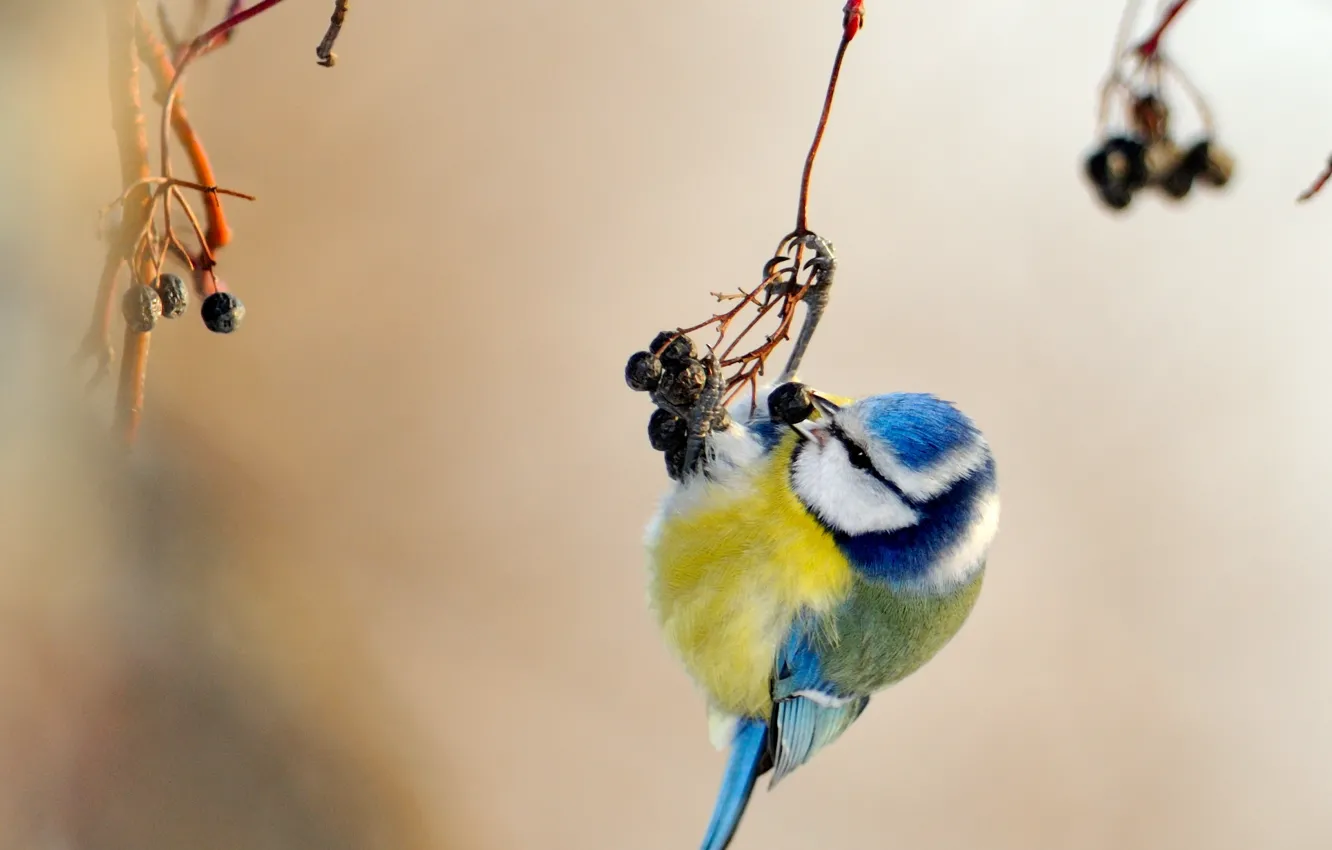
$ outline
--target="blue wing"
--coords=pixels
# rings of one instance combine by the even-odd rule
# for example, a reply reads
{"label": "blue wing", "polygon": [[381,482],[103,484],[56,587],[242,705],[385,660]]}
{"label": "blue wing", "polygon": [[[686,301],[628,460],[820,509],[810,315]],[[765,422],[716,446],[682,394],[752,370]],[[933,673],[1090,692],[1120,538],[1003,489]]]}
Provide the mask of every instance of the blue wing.
{"label": "blue wing", "polygon": [[772,751],[773,774],[769,785],[770,789],[848,729],[860,715],[869,702],[869,696],[843,693],[824,677],[814,637],[819,625],[808,621],[798,621],[777,660],[772,683],[774,710],[769,732]]}
{"label": "blue wing", "polygon": [[817,634],[817,623],[800,621],[793,627],[790,637],[778,655],[772,679],[773,712],[768,720],[754,717],[738,718],[731,743],[731,753],[701,850],[727,850],[744,813],[758,778],[771,769],[770,789],[819,750],[839,737],[859,716],[869,701],[869,696],[843,694],[823,677],[813,636]]}

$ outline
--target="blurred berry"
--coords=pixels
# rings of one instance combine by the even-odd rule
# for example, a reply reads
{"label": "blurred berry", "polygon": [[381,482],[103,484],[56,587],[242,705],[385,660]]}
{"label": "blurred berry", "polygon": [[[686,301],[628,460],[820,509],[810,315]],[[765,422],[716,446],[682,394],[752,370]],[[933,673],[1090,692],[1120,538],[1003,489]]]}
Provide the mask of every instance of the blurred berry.
{"label": "blurred berry", "polygon": [[158,276],[155,286],[162,303],[162,314],[164,318],[174,318],[184,314],[188,305],[188,290],[183,280],[178,275],[171,273],[166,273]]}
{"label": "blurred berry", "polygon": [[654,450],[665,452],[675,448],[684,446],[688,436],[688,427],[685,420],[666,410],[657,409],[650,418],[648,426],[649,441]]}
{"label": "blurred berry", "polygon": [[1195,174],[1187,163],[1181,160],[1174,169],[1161,178],[1160,185],[1163,191],[1170,197],[1176,200],[1183,200],[1190,193],[1194,180]]}
{"label": "blurred berry", "polygon": [[234,332],[240,326],[245,314],[245,307],[237,297],[228,292],[215,292],[204,299],[200,312],[206,327],[212,332],[225,334]]}
{"label": "blurred berry", "polygon": [[1113,181],[1121,183],[1134,190],[1144,187],[1148,181],[1149,174],[1146,162],[1147,148],[1140,140],[1124,136],[1116,136],[1107,140],[1105,149],[1107,154],[1109,174]]}
{"label": "blurred berry", "polygon": [[143,284],[132,284],[127,290],[122,301],[122,308],[125,320],[130,330],[139,333],[145,333],[153,330],[163,311],[162,301],[155,289]]}
{"label": "blurred berry", "polygon": [[694,404],[699,398],[707,380],[706,368],[696,360],[681,363],[671,364],[671,368],[667,368],[657,391],[663,400],[678,407],[688,407]]}
{"label": "blurred berry", "polygon": [[1130,107],[1130,115],[1134,127],[1143,138],[1153,142],[1165,139],[1169,132],[1169,111],[1164,101],[1150,93],[1134,99]]}
{"label": "blurred berry", "polygon": [[1115,136],[1107,139],[1104,144],[1090,155],[1085,162],[1085,172],[1103,202],[1112,209],[1119,210],[1125,209],[1131,201],[1134,192],[1146,185],[1148,178],[1146,159],[1146,148],[1138,140],[1123,136]]}
{"label": "blurred berry", "polygon": [[814,408],[812,393],[805,385],[795,382],[781,384],[769,394],[767,401],[770,420],[792,425],[805,421],[812,415]]}
{"label": "blurred berry", "polygon": [[1168,177],[1175,172],[1182,159],[1181,151],[1176,144],[1169,140],[1162,140],[1153,143],[1146,148],[1144,157],[1147,179],[1151,183],[1163,184]]}
{"label": "blurred berry", "polygon": [[630,356],[625,369],[625,379],[628,386],[635,391],[650,392],[656,389],[660,381],[663,371],[662,363],[657,357],[647,351],[639,351]]}
{"label": "blurred berry", "polygon": [[1235,163],[1231,154],[1219,145],[1209,140],[1207,144],[1207,152],[1205,166],[1199,174],[1199,178],[1211,185],[1218,188],[1226,186],[1232,177]]}
{"label": "blurred berry", "polygon": [[1098,195],[1105,205],[1115,211],[1121,211],[1128,208],[1132,200],[1132,191],[1118,184],[1114,184],[1098,188]]}
{"label": "blurred berry", "polygon": [[665,452],[665,464],[668,476],[672,479],[680,481],[683,477],[686,453],[686,447],[683,445],[670,449]]}
{"label": "blurred berry", "polygon": [[1209,139],[1203,138],[1191,145],[1182,155],[1180,159],[1180,165],[1187,168],[1193,177],[1198,177],[1207,169],[1210,158],[1210,151],[1211,145]]}
{"label": "blurred berry", "polygon": [[697,351],[692,341],[686,336],[673,331],[663,331],[656,336],[649,347],[649,351],[658,355],[664,363],[683,362],[697,357]]}

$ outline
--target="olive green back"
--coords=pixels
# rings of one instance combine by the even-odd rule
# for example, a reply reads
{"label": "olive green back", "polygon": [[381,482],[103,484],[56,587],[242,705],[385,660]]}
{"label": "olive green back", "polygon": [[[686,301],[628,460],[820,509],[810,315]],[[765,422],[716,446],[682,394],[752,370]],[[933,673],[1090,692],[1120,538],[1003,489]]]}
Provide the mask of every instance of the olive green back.
{"label": "olive green back", "polygon": [[954,637],[973,609],[981,588],[984,572],[983,566],[970,581],[946,595],[898,595],[885,584],[857,577],[849,600],[839,608],[828,634],[818,638],[824,673],[828,680],[845,692],[869,695],[908,676],[926,663]]}

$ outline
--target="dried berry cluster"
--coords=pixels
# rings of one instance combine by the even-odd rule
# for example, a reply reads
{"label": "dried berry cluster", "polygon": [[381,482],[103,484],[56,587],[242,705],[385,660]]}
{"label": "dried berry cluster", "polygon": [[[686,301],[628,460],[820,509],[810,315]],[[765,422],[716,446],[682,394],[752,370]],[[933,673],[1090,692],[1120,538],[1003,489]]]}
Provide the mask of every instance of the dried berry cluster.
{"label": "dried berry cluster", "polygon": [[1234,165],[1231,155],[1205,133],[1186,148],[1179,146],[1171,136],[1169,107],[1158,94],[1150,92],[1132,97],[1129,110],[1129,129],[1126,133],[1109,135],[1100,146],[1087,157],[1085,165],[1086,174],[1103,203],[1112,210],[1121,211],[1129,206],[1135,193],[1146,188],[1158,188],[1167,198],[1177,202],[1187,197],[1196,181],[1217,188],[1226,186],[1232,176]]}
{"label": "dried berry cluster", "polygon": [[[254,200],[253,196],[218,186],[200,136],[183,105],[182,77],[192,62],[230,43],[234,29],[284,1],[262,0],[247,5],[241,0],[228,0],[222,21],[183,42],[162,4],[157,9],[160,34],[153,29],[138,0],[102,0],[107,16],[108,72],[112,119],[120,161],[122,194],[103,211],[102,232],[107,245],[91,323],[81,353],[98,361],[90,386],[108,375],[115,355],[111,334],[122,268],[127,271],[128,287],[119,301],[126,328],[116,395],[116,427],[128,445],[135,441],[144,405],[144,390],[151,335],[159,319],[180,317],[188,308],[189,293],[182,278],[165,270],[170,259],[189,270],[191,290],[202,300],[199,313],[208,330],[228,335],[240,327],[246,308],[217,278],[218,253],[232,237],[220,200],[225,195]],[[158,87],[154,100],[162,106],[157,135],[159,176],[152,173],[141,93],[141,71],[146,68]],[[347,13],[348,0],[335,0],[326,34],[315,51],[320,65],[330,66],[336,60],[332,50]],[[170,143],[173,134],[187,156],[196,179],[186,180],[173,176]],[[197,0],[192,31],[202,30],[210,3]],[[183,191],[200,193],[205,215],[195,214]],[[182,228],[182,213],[189,229]]]}
{"label": "dried berry cluster", "polygon": [[[734,306],[698,324],[658,334],[648,349],[632,354],[625,367],[626,382],[632,390],[649,393],[657,408],[650,418],[648,432],[651,447],[664,453],[667,473],[675,481],[701,469],[707,475],[708,437],[713,431],[731,428],[732,421],[727,408],[746,387],[751,391],[751,404],[757,404],[758,383],[775,348],[790,338],[797,306],[805,304],[805,320],[779,382],[792,380],[828,302],[836,262],[831,245],[809,228],[807,215],[812,170],[829,118],[836,86],[848,46],[865,25],[864,0],[848,0],[843,8],[842,32],[816,130],[802,171],[795,229],[781,239],[777,252],[765,265],[760,283],[732,294],[713,292],[718,301],[735,301]],[[703,357],[687,334],[711,327],[717,331],[717,342]],[[777,324],[759,343],[744,351],[740,343],[766,319]],[[788,404],[805,396],[788,397],[786,389],[777,399]],[[754,314],[747,322],[740,317],[748,311]]]}
{"label": "dried berry cluster", "polygon": [[[724,409],[714,412],[716,405],[715,392],[721,385],[721,365],[714,355],[700,358],[697,347],[689,337],[677,331],[664,331],[656,336],[648,348],[631,355],[625,367],[625,380],[632,390],[649,393],[657,408],[649,418],[648,437],[653,449],[664,453],[667,472],[673,480],[681,480],[688,463],[688,446],[691,429],[701,423],[705,431],[728,428],[732,421]],[[700,417],[706,418],[708,422],[698,423]]]}
{"label": "dried berry cluster", "polygon": [[[148,333],[155,329],[158,319],[175,319],[186,312],[189,300],[187,287],[177,274],[165,273],[158,276],[151,285],[136,283],[130,285],[122,299],[122,312],[127,325],[133,333]],[[215,292],[205,298],[200,311],[205,327],[216,333],[230,333],[238,328],[245,314],[245,308],[238,298],[228,292]]]}

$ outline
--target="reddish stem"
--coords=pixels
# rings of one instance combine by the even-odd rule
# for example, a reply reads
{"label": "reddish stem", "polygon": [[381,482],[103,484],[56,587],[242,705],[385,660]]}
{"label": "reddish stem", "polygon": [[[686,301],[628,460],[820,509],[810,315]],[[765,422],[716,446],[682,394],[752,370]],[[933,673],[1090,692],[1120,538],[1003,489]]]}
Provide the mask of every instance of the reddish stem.
{"label": "reddish stem", "polygon": [[1324,169],[1312,185],[1297,197],[1297,202],[1306,202],[1310,200],[1322,191],[1332,177],[1332,159],[1331,157]]}
{"label": "reddish stem", "polygon": [[151,333],[137,333],[127,326],[124,335],[124,346],[117,395],[117,427],[127,445],[132,445],[136,440],[144,406],[147,364],[151,338]]}
{"label": "reddish stem", "polygon": [[[147,145],[139,96],[139,62],[136,45],[137,0],[107,0],[110,92],[114,126],[120,155],[123,184],[128,187],[149,177]],[[149,334],[132,332],[127,326],[121,366],[121,375],[116,400],[116,423],[128,445],[136,439],[142,409]],[[123,206],[122,230],[119,241],[129,259],[133,256],[133,245],[128,236],[140,232],[150,213],[151,188],[145,184],[141,191],[131,192]],[[131,261],[131,280],[152,281],[157,271],[155,263],[146,254],[140,262]],[[110,271],[111,289],[100,294],[114,299],[114,271]],[[112,300],[102,302],[103,309],[111,306]],[[101,289],[107,283],[105,269]]]}
{"label": "reddish stem", "polygon": [[[206,151],[187,114],[178,90],[170,119],[174,130],[190,161],[198,183],[208,186],[216,185],[217,181]],[[138,34],[144,55],[149,58],[158,89],[158,98],[162,99],[176,72],[165,47],[148,26],[144,17],[138,16]],[[216,193],[205,192],[203,199],[208,222],[207,241],[209,249],[214,252],[231,241],[231,231],[225,218],[220,200]]]}
{"label": "reddish stem", "polygon": [[864,25],[864,0],[848,0],[844,8],[843,35],[834,62],[820,119],[806,161],[802,175],[795,233],[808,233],[807,224],[808,200],[813,166],[825,132],[830,115],[834,96],[845,54],[850,42]]}
{"label": "reddish stem", "polygon": [[[223,21],[191,41],[190,45],[186,49],[186,53],[198,53],[210,46],[212,42],[242,23],[266,11],[283,0],[262,0],[253,6],[231,14]],[[177,61],[178,70],[182,62]]]}
{"label": "reddish stem", "polygon": [[[138,10],[134,0],[107,0],[110,97],[113,127],[119,152],[122,185],[127,188],[149,177],[148,149],[144,118],[139,101],[139,66],[135,41],[135,21]],[[135,232],[141,224],[139,217],[147,206],[151,192],[150,186],[144,185],[124,200],[123,233]]]}
{"label": "reddish stem", "polygon": [[1161,40],[1176,18],[1188,4],[1191,0],[1175,0],[1163,16],[1149,36],[1136,47],[1135,52],[1143,59],[1149,59],[1156,55],[1159,50]]}

